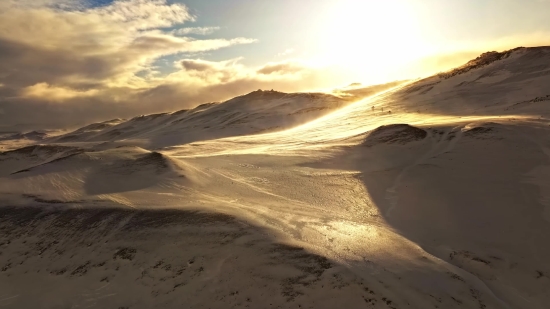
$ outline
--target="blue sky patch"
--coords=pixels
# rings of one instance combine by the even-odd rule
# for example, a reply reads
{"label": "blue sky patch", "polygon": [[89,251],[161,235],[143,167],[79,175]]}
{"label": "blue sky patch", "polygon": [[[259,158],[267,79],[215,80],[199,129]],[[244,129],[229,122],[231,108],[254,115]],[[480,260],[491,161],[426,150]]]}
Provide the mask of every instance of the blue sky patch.
{"label": "blue sky patch", "polygon": [[85,6],[89,8],[91,8],[107,6],[114,2],[114,0],[84,0]]}

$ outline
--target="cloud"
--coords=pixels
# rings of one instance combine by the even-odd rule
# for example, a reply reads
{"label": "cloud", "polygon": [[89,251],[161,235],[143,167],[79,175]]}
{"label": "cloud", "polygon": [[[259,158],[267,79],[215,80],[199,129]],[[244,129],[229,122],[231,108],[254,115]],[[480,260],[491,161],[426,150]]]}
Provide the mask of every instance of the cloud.
{"label": "cloud", "polygon": [[267,75],[272,74],[293,74],[301,71],[305,69],[303,66],[298,63],[294,62],[282,62],[280,63],[273,63],[267,64],[263,67],[261,68],[257,71],[258,73]]}
{"label": "cloud", "polygon": [[94,9],[93,8],[91,13],[101,17],[105,21],[110,21],[116,23],[122,24],[128,27],[132,30],[143,30],[164,27],[169,27],[181,23],[189,21],[194,21],[195,17],[190,14],[186,6],[179,4],[167,4],[166,0],[129,0],[127,1],[116,1],[111,5]]}
{"label": "cloud", "polygon": [[188,27],[186,28],[182,28],[172,31],[172,34],[180,36],[184,36],[190,34],[207,35],[211,34],[220,29],[220,27]]}
{"label": "cloud", "polygon": [[[29,86],[41,82],[60,83],[64,86],[84,82],[98,82],[107,86],[113,84],[118,86],[129,84],[135,87],[144,87],[148,81],[138,81],[135,77],[135,73],[148,68],[152,62],[160,57],[182,52],[191,53],[210,51],[235,45],[252,43],[256,40],[244,38],[201,40],[169,35],[155,28],[172,26],[194,20],[185,6],[177,4],[168,4],[163,0],[130,0],[115,2],[109,6],[78,11],[67,11],[42,7],[23,8],[19,6],[7,7],[0,16],[0,70],[5,74],[0,74],[0,82],[6,84],[18,84],[18,86]],[[31,75],[29,71],[38,71]]]}
{"label": "cloud", "polygon": [[187,59],[181,61],[181,64],[184,69],[188,71],[206,71],[212,68],[212,64],[209,62],[199,60]]}
{"label": "cloud", "polygon": [[[202,53],[238,45],[255,43],[256,39],[243,37],[223,38],[190,38],[187,34],[209,34],[220,27],[181,27],[196,20],[185,5],[161,0],[119,0],[103,6],[89,8],[87,0],[0,0],[0,107],[4,112],[0,117],[0,124],[35,128],[75,126],[104,119],[188,108],[209,101],[219,101],[259,88],[274,88],[286,91],[296,91],[317,86],[320,82],[318,69],[308,67],[296,61],[273,63],[252,67],[244,65],[241,58],[218,61],[196,59]],[[186,55],[174,62],[174,67],[159,68],[160,59],[177,59],[178,55]]]}
{"label": "cloud", "polygon": [[22,90],[22,97],[29,98],[47,98],[53,101],[62,101],[78,97],[87,97],[96,95],[99,91],[97,89],[93,89],[82,91],[75,90],[67,88],[52,86],[46,83],[39,83],[32,86],[27,87]]}
{"label": "cloud", "polygon": [[257,40],[244,38],[237,38],[228,40],[223,39],[198,40],[187,38],[182,38],[161,34],[151,33],[153,34],[144,35],[137,38],[128,45],[128,49],[124,51],[130,53],[137,52],[139,56],[144,56],[152,54],[154,56],[168,55],[183,51],[188,52],[200,52],[214,50],[238,44],[248,44],[253,43]]}
{"label": "cloud", "polygon": [[320,69],[307,66],[297,61],[289,61],[285,62],[271,63],[258,67],[248,67],[242,64],[242,58],[229,59],[231,60],[214,62],[200,59],[185,59],[179,62],[182,69],[171,74],[164,79],[166,82],[179,83],[185,82],[188,86],[199,87],[206,87],[213,84],[224,84],[246,80],[257,80],[263,82],[273,82],[283,80],[288,83],[295,83],[311,77],[314,73],[318,73]]}

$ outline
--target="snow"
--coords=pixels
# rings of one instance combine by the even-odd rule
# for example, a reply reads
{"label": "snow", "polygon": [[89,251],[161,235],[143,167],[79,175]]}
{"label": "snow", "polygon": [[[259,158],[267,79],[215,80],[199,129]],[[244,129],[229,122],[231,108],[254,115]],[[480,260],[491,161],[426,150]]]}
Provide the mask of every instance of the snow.
{"label": "snow", "polygon": [[0,306],[15,308],[153,308],[547,308],[550,298],[550,248],[546,242],[550,233],[550,128],[549,123],[550,48],[517,49],[492,62],[484,63],[446,78],[442,75],[398,85],[357,101],[326,94],[286,94],[273,91],[258,91],[221,103],[207,104],[188,111],[144,116],[91,125],[73,132],[24,143],[28,147],[0,153],[0,277]]}
{"label": "snow", "polygon": [[227,101],[220,104],[214,103],[203,104],[194,109],[162,114],[144,115],[125,121],[117,119],[108,123],[93,124],[69,133],[53,138],[51,142],[75,143],[92,142],[110,142],[131,139],[134,145],[145,145],[149,148],[157,148],[231,136],[256,134],[271,131],[278,131],[304,123],[329,113],[349,103],[349,99],[337,97],[332,95],[319,93],[302,93],[290,94],[273,91],[265,91],[259,90]]}

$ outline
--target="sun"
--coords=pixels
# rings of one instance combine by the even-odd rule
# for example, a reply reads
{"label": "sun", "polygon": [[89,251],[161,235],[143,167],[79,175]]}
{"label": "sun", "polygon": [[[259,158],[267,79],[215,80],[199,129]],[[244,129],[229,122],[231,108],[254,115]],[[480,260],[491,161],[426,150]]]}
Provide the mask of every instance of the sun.
{"label": "sun", "polygon": [[364,1],[354,0],[336,1],[321,22],[318,28],[320,32],[318,54],[325,64],[338,65],[365,75],[381,74],[397,69],[430,53],[430,46],[424,42],[415,11],[413,2],[404,0]]}

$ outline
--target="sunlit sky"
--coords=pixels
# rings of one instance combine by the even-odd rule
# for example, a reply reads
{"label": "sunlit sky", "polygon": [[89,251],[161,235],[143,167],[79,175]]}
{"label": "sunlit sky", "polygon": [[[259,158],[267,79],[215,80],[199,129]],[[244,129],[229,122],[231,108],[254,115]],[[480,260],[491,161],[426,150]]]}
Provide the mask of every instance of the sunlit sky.
{"label": "sunlit sky", "polygon": [[[227,58],[244,57],[243,64],[258,65],[270,61],[280,61],[284,59],[300,59],[318,65],[335,65],[348,70],[352,79],[357,78],[364,82],[382,82],[388,79],[398,79],[402,77],[399,71],[406,65],[423,58],[441,55],[450,55],[461,52],[477,54],[488,50],[512,48],[521,45],[535,45],[549,43],[550,24],[548,20],[550,1],[538,0],[521,1],[517,0],[389,0],[382,1],[356,0],[328,0],[228,1],[220,0],[206,1],[196,0],[185,2],[198,17],[196,24],[203,27],[216,26],[222,27],[213,36],[233,37],[241,36],[259,39],[255,44],[212,53],[207,59],[223,60]],[[407,77],[431,73],[434,68],[426,68],[405,73]]]}
{"label": "sunlit sky", "polygon": [[357,81],[365,85],[426,76],[461,64],[485,51],[507,49],[519,46],[550,45],[549,0],[304,0],[0,0],[0,126],[41,126],[60,127],[111,118],[188,108],[204,102],[224,100],[259,88],[286,91],[305,91],[335,88]]}

